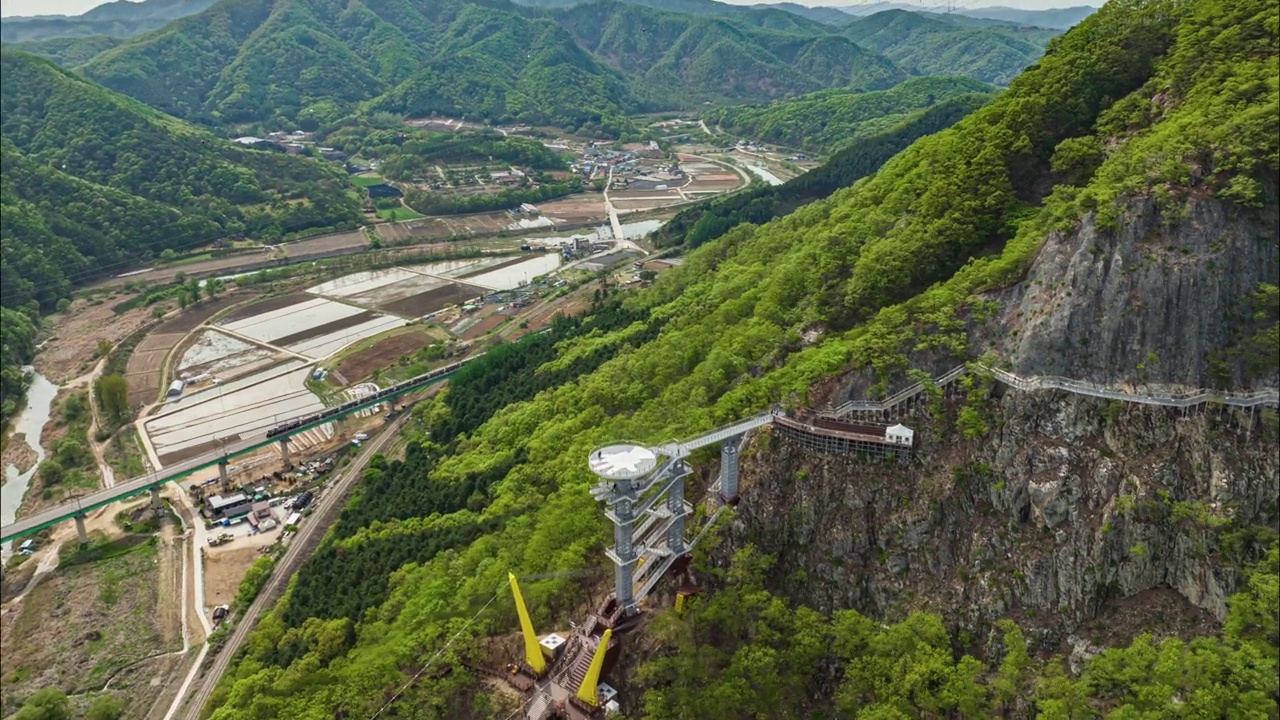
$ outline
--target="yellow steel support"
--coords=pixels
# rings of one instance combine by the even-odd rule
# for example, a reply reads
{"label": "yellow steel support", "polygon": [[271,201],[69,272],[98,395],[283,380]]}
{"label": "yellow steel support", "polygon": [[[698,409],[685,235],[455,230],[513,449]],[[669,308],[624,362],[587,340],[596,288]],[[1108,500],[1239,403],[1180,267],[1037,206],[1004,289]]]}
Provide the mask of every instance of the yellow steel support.
{"label": "yellow steel support", "polygon": [[520,621],[522,633],[524,640],[527,664],[539,675],[546,670],[547,664],[542,652],[514,573],[509,573],[509,579]]}
{"label": "yellow steel support", "polygon": [[594,706],[599,706],[597,688],[612,630],[607,628],[601,638],[588,670],[577,693],[579,699]]}
{"label": "yellow steel support", "polygon": [[675,609],[678,614],[682,613],[685,596],[683,593],[677,593],[676,598],[675,605]]}

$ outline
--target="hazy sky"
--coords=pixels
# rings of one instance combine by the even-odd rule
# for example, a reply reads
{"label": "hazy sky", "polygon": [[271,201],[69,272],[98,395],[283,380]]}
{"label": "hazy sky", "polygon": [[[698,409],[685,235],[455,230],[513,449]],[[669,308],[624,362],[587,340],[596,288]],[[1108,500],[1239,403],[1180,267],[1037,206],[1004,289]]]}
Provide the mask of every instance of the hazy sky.
{"label": "hazy sky", "polygon": [[[102,0],[0,0],[0,16],[62,15],[72,15],[81,14],[98,5],[102,4]],[[1102,0],[956,0],[956,6],[974,7],[995,5],[1031,9],[1040,9],[1086,5],[1099,6]],[[858,5],[863,3],[858,0],[792,0],[805,5]],[[747,5],[774,0],[723,0],[734,4]],[[941,6],[944,0],[925,0],[922,4],[926,5]],[[916,0],[905,0],[910,4]]]}

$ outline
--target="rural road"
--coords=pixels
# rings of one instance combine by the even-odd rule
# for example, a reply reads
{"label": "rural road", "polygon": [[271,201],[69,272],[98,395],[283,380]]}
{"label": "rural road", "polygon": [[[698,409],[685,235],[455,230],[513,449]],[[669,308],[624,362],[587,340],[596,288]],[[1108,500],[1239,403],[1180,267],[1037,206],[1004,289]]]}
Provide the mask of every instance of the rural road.
{"label": "rural road", "polygon": [[[392,424],[381,431],[376,439],[365,446],[350,465],[342,470],[339,477],[318,500],[313,515],[299,526],[299,530],[263,588],[242,618],[238,619],[234,630],[217,654],[215,662],[206,674],[188,706],[187,720],[198,720],[202,709],[213,693],[221,677],[256,623],[260,614],[274,603],[304,559],[308,557],[342,505],[347,494],[362,475],[362,471],[374,454],[382,452],[399,436],[399,430],[410,416],[407,407]],[[186,694],[185,686],[179,693],[179,699]]]}

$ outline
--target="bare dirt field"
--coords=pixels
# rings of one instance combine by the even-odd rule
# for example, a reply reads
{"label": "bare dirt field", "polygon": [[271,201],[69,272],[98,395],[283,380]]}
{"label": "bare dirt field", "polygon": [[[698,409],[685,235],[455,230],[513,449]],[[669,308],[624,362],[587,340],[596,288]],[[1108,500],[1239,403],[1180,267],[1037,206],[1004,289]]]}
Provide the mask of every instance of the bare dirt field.
{"label": "bare dirt field", "polygon": [[349,355],[341,361],[335,369],[350,383],[357,382],[369,376],[376,370],[389,367],[405,354],[413,353],[432,342],[435,339],[420,326],[414,326],[405,331],[380,340],[374,340],[371,345]]}
{"label": "bare dirt field", "polygon": [[205,596],[204,601],[207,606],[214,606],[232,603],[244,574],[257,558],[261,556],[260,547],[273,541],[280,532],[276,531],[234,540],[231,544],[213,548],[205,548]]}
{"label": "bare dirt field", "polygon": [[448,285],[402,299],[379,307],[379,310],[409,318],[416,318],[442,309],[450,304],[460,304],[485,295],[489,292],[485,289],[460,283],[451,283]]}
{"label": "bare dirt field", "polygon": [[506,321],[509,316],[498,313],[494,313],[474,324],[463,332],[461,337],[466,340],[473,340],[483,336]]}
{"label": "bare dirt field", "polygon": [[241,293],[237,292],[221,295],[212,299],[208,299],[193,307],[189,306],[175,317],[165,321],[156,331],[164,333],[189,332],[205,322],[219,312],[233,305],[251,300],[256,295],[249,293]]}
{"label": "bare dirt field", "polygon": [[603,198],[598,195],[583,196],[579,195],[535,204],[544,216],[569,220],[580,220],[584,221],[596,218],[604,218],[606,215]]}
{"label": "bare dirt field", "polygon": [[129,359],[125,376],[129,391],[128,399],[131,407],[149,404],[157,400],[163,380],[163,370],[164,362],[169,353],[184,337],[186,333],[151,333],[134,350]]}
{"label": "bare dirt field", "polygon": [[[132,536],[118,546],[120,554],[92,562],[61,568],[40,582],[24,599],[11,632],[2,634],[5,691],[3,714],[13,711],[17,700],[42,687],[58,687],[71,694],[100,692],[110,680],[112,693],[126,701],[126,717],[143,717],[164,684],[151,684],[156,662],[147,657],[182,650],[178,612],[162,612],[160,591],[162,586],[160,550],[144,536]],[[139,670],[129,683],[123,675],[130,667]],[[178,603],[176,597],[165,597],[163,603]],[[151,664],[144,674],[139,664]]]}
{"label": "bare dirt field", "polygon": [[152,319],[150,308],[143,307],[133,309],[121,314],[114,313],[111,307],[125,300],[127,296],[96,301],[75,300],[67,312],[55,315],[47,320],[54,329],[54,333],[34,361],[35,368],[53,383],[59,385],[88,371],[92,366],[94,353],[99,340],[105,340],[117,344]]}

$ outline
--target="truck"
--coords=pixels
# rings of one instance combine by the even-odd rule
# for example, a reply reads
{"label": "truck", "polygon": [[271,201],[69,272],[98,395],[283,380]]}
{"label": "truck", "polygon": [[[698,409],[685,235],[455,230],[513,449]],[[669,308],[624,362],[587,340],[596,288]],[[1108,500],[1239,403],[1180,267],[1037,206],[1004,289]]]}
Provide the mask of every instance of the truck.
{"label": "truck", "polygon": [[234,535],[231,533],[227,533],[223,532],[215,537],[210,537],[208,541],[210,546],[217,546],[228,543],[234,539]]}

